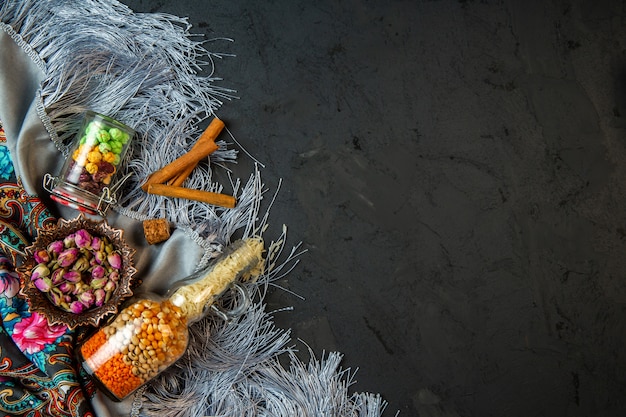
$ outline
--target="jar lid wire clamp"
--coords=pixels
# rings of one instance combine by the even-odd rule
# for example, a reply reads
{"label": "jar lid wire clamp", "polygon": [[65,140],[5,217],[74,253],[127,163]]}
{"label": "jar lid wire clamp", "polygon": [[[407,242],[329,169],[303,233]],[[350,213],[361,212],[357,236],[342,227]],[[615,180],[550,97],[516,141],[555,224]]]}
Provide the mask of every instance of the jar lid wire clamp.
{"label": "jar lid wire clamp", "polygon": [[110,187],[104,187],[99,196],[71,185],[63,181],[59,178],[46,173],[43,178],[43,188],[51,194],[51,198],[59,203],[89,214],[98,214],[104,217],[110,206],[117,203],[117,193],[125,181],[132,176],[132,172],[127,174]]}

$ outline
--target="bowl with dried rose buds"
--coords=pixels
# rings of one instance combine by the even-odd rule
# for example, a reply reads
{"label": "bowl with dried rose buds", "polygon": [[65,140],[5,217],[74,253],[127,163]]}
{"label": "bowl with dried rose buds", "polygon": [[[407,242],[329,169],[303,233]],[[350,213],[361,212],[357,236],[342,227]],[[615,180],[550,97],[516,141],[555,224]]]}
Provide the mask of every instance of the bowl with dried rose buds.
{"label": "bowl with dried rose buds", "polygon": [[111,227],[105,220],[92,220],[82,215],[72,220],[60,219],[55,227],[38,231],[38,236],[31,246],[26,248],[27,260],[18,270],[22,281],[21,293],[29,299],[32,311],[36,311],[44,315],[51,324],[64,324],[71,328],[84,325],[96,325],[106,315],[116,313],[119,305],[122,301],[133,294],[132,288],[135,284],[133,278],[136,273],[133,263],[134,250],[125,242],[122,230]]}

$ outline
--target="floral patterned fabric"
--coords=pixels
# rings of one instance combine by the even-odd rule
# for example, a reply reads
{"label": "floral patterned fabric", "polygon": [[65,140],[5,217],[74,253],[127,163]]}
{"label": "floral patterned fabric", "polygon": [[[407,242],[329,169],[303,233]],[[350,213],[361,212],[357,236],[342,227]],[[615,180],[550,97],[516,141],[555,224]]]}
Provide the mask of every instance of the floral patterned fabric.
{"label": "floral patterned fabric", "polygon": [[2,321],[0,328],[0,416],[27,416],[31,417],[48,416],[95,416],[87,399],[94,395],[95,389],[85,376],[76,371],[74,355],[74,343],[81,338],[81,330],[69,330],[65,325],[50,325],[44,317],[35,312],[31,314],[27,301],[19,294],[20,282],[14,266],[20,261],[25,247],[36,237],[37,229],[48,227],[57,222],[39,199],[27,194],[16,178],[8,149],[4,145],[6,138],[0,124],[0,317]]}

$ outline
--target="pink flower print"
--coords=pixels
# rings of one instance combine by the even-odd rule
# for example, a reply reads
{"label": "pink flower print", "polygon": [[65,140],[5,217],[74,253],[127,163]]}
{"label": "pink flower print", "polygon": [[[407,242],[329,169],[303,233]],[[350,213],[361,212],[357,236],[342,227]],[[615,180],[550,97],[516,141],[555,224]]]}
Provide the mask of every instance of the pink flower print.
{"label": "pink flower print", "polygon": [[34,311],[29,317],[25,317],[15,325],[14,329],[13,338],[17,346],[24,352],[30,354],[34,354],[43,350],[47,344],[53,343],[59,337],[66,333],[67,329],[66,325],[50,325],[46,318]]}
{"label": "pink flower print", "polygon": [[8,273],[2,273],[0,276],[0,294],[8,298],[14,297],[18,293],[20,286],[19,279],[12,275]]}

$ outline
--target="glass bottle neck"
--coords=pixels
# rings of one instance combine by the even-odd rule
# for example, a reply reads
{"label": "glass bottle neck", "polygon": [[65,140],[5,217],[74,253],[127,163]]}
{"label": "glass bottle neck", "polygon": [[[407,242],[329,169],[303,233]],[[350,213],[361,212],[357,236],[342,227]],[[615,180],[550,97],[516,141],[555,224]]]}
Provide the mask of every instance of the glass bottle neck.
{"label": "glass bottle neck", "polygon": [[211,305],[232,286],[235,281],[243,277],[256,276],[263,272],[264,262],[262,257],[263,247],[263,241],[259,238],[250,238],[243,240],[239,240],[230,245],[228,249],[206,268],[190,276],[170,291],[169,301],[180,309],[190,323],[199,320],[208,314]]}

